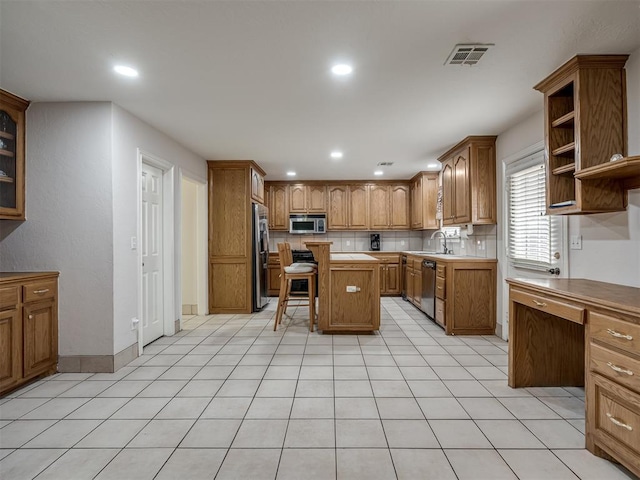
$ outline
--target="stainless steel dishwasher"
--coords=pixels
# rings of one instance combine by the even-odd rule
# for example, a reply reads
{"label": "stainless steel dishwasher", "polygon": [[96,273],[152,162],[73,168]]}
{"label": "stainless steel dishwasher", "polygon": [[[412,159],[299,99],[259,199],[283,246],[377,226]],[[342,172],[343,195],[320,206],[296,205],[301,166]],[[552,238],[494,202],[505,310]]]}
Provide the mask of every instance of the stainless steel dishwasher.
{"label": "stainless steel dishwasher", "polygon": [[422,265],[422,287],[421,310],[432,319],[435,320],[435,305],[436,271],[436,262],[429,260],[423,260]]}

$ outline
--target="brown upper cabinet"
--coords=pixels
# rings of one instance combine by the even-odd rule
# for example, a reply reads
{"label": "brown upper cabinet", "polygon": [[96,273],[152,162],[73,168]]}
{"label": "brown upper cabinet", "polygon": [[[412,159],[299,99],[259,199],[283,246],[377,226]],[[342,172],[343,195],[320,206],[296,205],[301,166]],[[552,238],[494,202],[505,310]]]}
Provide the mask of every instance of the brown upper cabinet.
{"label": "brown upper cabinet", "polygon": [[289,186],[289,213],[324,213],[327,211],[326,196],[326,186],[322,185],[313,185],[293,184]]}
{"label": "brown upper cabinet", "polygon": [[25,220],[25,113],[30,102],[0,89],[0,219]]}
{"label": "brown upper cabinet", "polygon": [[280,184],[271,184],[266,187],[268,202],[269,228],[272,230],[289,230],[289,210],[288,208],[289,186]]}
{"label": "brown upper cabinet", "polygon": [[328,187],[328,204],[327,221],[329,230],[368,230],[368,189],[366,184],[354,184],[352,185],[336,185]]}
{"label": "brown upper cabinet", "polygon": [[472,224],[497,224],[496,207],[496,161],[495,144],[496,136],[469,136],[438,158],[442,165],[443,211],[443,225]]}
{"label": "brown upper cabinet", "polygon": [[266,205],[265,198],[264,172],[255,168],[251,168],[251,198],[258,203]]}
{"label": "brown upper cabinet", "polygon": [[[626,156],[627,152],[625,73],[624,68],[628,55],[578,55],[567,62],[533,88],[544,94],[546,175],[547,181],[547,210],[549,214],[568,214],[618,211],[626,209],[624,173],[619,167],[627,168],[625,161],[609,165],[610,157],[616,153]],[[636,161],[635,168],[630,168],[630,175],[640,176],[640,169]]]}
{"label": "brown upper cabinet", "polygon": [[421,172],[412,178],[411,183],[411,228],[419,230],[428,229],[437,229],[439,226],[436,217],[436,210],[438,187],[438,173],[430,172]]}
{"label": "brown upper cabinet", "polygon": [[369,229],[374,230],[405,229],[410,229],[409,201],[410,189],[406,184],[398,185],[373,184],[369,186]]}

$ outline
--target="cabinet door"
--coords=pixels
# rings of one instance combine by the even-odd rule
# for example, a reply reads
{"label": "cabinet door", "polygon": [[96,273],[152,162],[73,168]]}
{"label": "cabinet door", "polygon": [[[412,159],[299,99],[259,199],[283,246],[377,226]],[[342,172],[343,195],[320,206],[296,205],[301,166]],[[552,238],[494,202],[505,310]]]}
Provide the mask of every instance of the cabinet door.
{"label": "cabinet door", "polygon": [[455,186],[453,172],[453,159],[447,159],[443,164],[442,171],[443,203],[443,225],[449,225],[455,223],[454,216],[454,204],[455,200],[454,191]]}
{"label": "cabinet door", "polygon": [[57,364],[57,342],[55,302],[51,300],[23,305],[23,376],[26,378],[40,374],[45,372]]}
{"label": "cabinet door", "polygon": [[462,153],[456,154],[453,161],[454,193],[455,198],[454,205],[454,219],[456,224],[471,222],[470,187],[469,149],[465,149]]}
{"label": "cabinet door", "polygon": [[369,226],[368,223],[368,187],[365,185],[350,185],[349,188],[349,229],[356,230],[367,230]]}
{"label": "cabinet door", "polygon": [[369,225],[372,230],[383,230],[388,229],[390,225],[389,198],[389,187],[385,185],[369,185]]}
{"label": "cabinet door", "polygon": [[252,199],[259,203],[264,204],[264,180],[262,176],[257,170],[251,169],[251,193]]}
{"label": "cabinet door", "polygon": [[404,278],[406,298],[410,301],[413,301],[414,293],[414,273],[413,268],[407,266],[405,270],[405,278]]}
{"label": "cabinet door", "polygon": [[386,264],[380,264],[379,267],[380,290],[381,295],[382,294],[386,294],[387,293],[386,288],[386,284],[387,268]]}
{"label": "cabinet door", "polygon": [[412,228],[417,229],[422,228],[422,177],[420,177],[414,181],[411,186],[411,224]]}
{"label": "cabinet door", "polygon": [[290,185],[289,190],[289,201],[290,199],[289,209],[290,213],[306,213],[306,185]]}
{"label": "cabinet door", "polygon": [[327,211],[326,200],[326,187],[317,185],[311,185],[307,187],[307,208],[310,213],[324,213]]}
{"label": "cabinet door", "polygon": [[268,294],[271,296],[278,296],[280,289],[280,279],[281,269],[279,265],[277,266],[268,266]]}
{"label": "cabinet door", "polygon": [[0,180],[0,219],[25,220],[25,157],[24,153],[25,147],[25,112],[29,103],[12,95],[0,90],[0,151],[0,168],[5,174]]}
{"label": "cabinet door", "polygon": [[270,203],[269,208],[270,228],[273,230],[280,230],[289,231],[289,220],[288,199],[287,194],[288,190],[288,186],[284,185],[271,185],[269,191],[269,197]]}
{"label": "cabinet door", "polygon": [[424,229],[435,229],[439,228],[439,223],[436,218],[437,208],[437,201],[439,184],[438,183],[438,174],[428,174],[423,177],[422,190],[422,195],[423,213],[422,220]]}
{"label": "cabinet door", "polygon": [[328,229],[332,229],[343,230],[348,228],[348,191],[346,186],[333,186],[328,188],[328,210],[327,215]]}
{"label": "cabinet door", "polygon": [[[410,191],[409,187],[405,185],[390,186],[390,224],[391,228],[402,229],[408,229],[411,227],[410,222],[410,213],[409,209],[410,201],[409,202]],[[373,203],[371,203],[371,207],[373,207]]]}
{"label": "cabinet door", "polygon": [[495,150],[494,143],[490,145],[480,145],[472,147],[471,184],[472,198],[471,196],[473,224],[495,224],[497,219],[496,210],[496,183],[495,160]]}
{"label": "cabinet door", "polygon": [[401,290],[400,285],[400,268],[399,264],[388,264],[386,270],[386,275],[385,286],[387,294],[400,294]]}
{"label": "cabinet door", "polygon": [[4,311],[0,312],[0,392],[4,391],[17,383],[22,377],[22,324],[19,312],[16,308],[15,310]]}
{"label": "cabinet door", "polygon": [[417,306],[421,306],[422,292],[422,270],[414,270],[413,283],[413,303]]}

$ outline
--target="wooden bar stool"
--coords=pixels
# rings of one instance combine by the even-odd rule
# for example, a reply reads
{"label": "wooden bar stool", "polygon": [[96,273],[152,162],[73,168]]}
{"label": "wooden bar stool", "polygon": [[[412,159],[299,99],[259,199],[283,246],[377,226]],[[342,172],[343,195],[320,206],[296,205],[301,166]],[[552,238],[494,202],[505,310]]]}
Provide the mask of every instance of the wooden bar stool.
{"label": "wooden bar stool", "polygon": [[[293,263],[291,248],[289,243],[278,243],[278,248],[281,271],[281,277],[279,297],[274,326],[274,332],[282,319],[290,300],[307,300],[309,303],[298,303],[297,306],[309,306],[310,331],[313,332],[313,327],[315,319],[315,305],[316,275],[317,269],[315,264],[307,263]],[[308,280],[308,288],[306,297],[291,297],[291,286],[293,280]]]}

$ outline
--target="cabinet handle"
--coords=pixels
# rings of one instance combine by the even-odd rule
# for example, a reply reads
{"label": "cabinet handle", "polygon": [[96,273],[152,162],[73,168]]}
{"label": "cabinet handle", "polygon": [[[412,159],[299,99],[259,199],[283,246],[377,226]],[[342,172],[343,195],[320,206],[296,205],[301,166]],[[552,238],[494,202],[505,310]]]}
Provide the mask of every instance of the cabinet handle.
{"label": "cabinet handle", "polygon": [[634,375],[633,371],[630,370],[616,365],[611,362],[607,362],[607,366],[608,366],[613,370],[620,373],[624,373],[630,376]]}
{"label": "cabinet handle", "polygon": [[49,290],[47,287],[46,289],[34,290],[33,293],[38,295],[42,295],[50,291]]}
{"label": "cabinet handle", "polygon": [[539,302],[535,300],[532,300],[534,304],[540,307],[544,307],[543,308],[547,306],[548,305],[544,302]]}
{"label": "cabinet handle", "polygon": [[608,328],[607,333],[612,336],[618,338],[622,338],[628,340],[633,340],[633,338],[631,335],[620,333],[612,329]]}
{"label": "cabinet handle", "polygon": [[440,286],[438,286],[437,289],[442,290],[442,287]]}
{"label": "cabinet handle", "polygon": [[627,429],[628,431],[632,431],[633,429],[631,426],[619,420],[609,413],[606,413],[606,415],[612,423],[623,428]]}
{"label": "cabinet handle", "polygon": [[28,317],[28,319],[32,320],[33,319],[33,315],[31,313]]}

